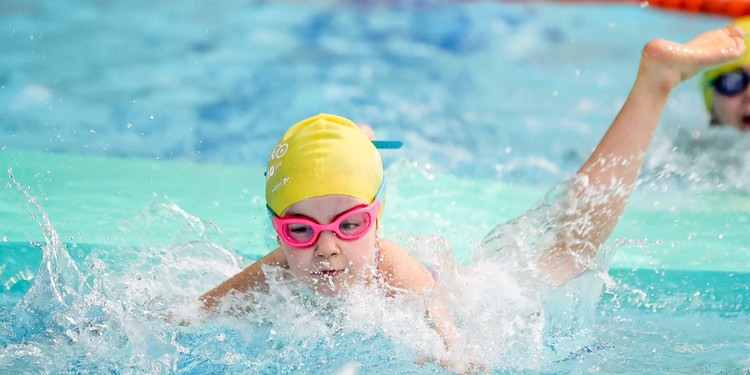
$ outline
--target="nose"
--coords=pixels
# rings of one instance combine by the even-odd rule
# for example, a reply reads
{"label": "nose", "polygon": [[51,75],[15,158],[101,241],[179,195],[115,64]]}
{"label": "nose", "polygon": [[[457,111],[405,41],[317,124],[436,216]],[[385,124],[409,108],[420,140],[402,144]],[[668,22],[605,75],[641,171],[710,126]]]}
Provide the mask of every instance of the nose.
{"label": "nose", "polygon": [[323,231],[319,236],[317,243],[316,242],[315,255],[316,257],[327,258],[334,256],[340,253],[337,241],[337,237],[335,233],[331,231]]}

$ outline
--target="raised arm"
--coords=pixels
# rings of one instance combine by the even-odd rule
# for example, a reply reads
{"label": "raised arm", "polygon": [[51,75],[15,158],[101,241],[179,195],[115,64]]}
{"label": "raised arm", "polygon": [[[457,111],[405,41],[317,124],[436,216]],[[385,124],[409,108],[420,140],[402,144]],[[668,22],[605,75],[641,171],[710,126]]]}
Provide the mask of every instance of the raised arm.
{"label": "raised arm", "polygon": [[276,249],[229,279],[223,282],[211,290],[203,294],[200,298],[203,302],[205,308],[212,309],[219,305],[222,299],[228,294],[232,292],[244,292],[251,289],[263,290],[267,288],[265,275],[262,269],[262,265],[286,266],[286,258],[281,248]]}
{"label": "raised arm", "polygon": [[590,157],[579,170],[579,178],[574,189],[578,204],[570,215],[564,219],[566,223],[576,223],[560,234],[557,247],[540,258],[540,267],[550,273],[552,282],[557,285],[563,284],[585,270],[588,261],[595,256],[599,247],[609,236],[618,222],[635,184],[647,150],[666,104],[671,90],[683,81],[709,66],[735,59],[744,51],[743,30],[735,25],[706,32],[684,44],[658,39],[651,41],[644,47],[637,77],[631,91],[618,115]]}

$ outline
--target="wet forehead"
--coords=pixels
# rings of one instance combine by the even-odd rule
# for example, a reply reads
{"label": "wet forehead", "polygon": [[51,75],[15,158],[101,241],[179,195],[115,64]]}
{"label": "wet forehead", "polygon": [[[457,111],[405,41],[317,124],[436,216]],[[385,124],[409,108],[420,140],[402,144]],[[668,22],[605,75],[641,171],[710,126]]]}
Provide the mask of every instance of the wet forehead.
{"label": "wet forehead", "polygon": [[331,222],[342,213],[347,211],[355,207],[366,203],[357,198],[344,195],[328,195],[324,196],[309,198],[291,205],[281,216],[297,215],[309,217],[319,223],[324,224]]}

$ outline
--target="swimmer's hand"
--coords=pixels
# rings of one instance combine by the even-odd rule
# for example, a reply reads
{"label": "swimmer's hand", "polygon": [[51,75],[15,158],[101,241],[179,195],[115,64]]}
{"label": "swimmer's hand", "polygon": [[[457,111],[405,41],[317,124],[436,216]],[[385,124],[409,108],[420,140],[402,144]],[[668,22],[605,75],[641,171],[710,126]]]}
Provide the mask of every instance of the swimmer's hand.
{"label": "swimmer's hand", "polygon": [[359,123],[361,124],[357,124],[360,129],[368,138],[368,139],[373,140],[375,139],[375,134],[374,130],[368,125]]}
{"label": "swimmer's hand", "polygon": [[670,90],[680,83],[704,69],[714,65],[730,61],[739,57],[745,51],[744,37],[745,33],[743,29],[738,26],[728,26],[723,28],[702,33],[686,43],[682,44],[662,39],[656,39],[649,42],[643,49],[639,77],[650,82],[661,83],[663,89]]}

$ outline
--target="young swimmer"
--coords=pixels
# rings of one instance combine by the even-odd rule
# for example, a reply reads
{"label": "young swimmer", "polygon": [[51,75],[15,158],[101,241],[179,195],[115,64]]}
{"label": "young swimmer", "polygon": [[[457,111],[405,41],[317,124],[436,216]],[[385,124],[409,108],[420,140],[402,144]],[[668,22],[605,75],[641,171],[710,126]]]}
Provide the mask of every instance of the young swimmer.
{"label": "young swimmer", "polygon": [[[436,282],[430,272],[404,248],[376,234],[380,216],[386,206],[383,168],[379,152],[370,140],[352,121],[334,115],[322,114],[301,121],[287,131],[271,153],[266,172],[266,200],[279,247],[231,278],[201,296],[206,308],[215,309],[228,294],[268,290],[263,267],[281,267],[287,269],[304,284],[321,294],[332,295],[342,293],[355,284],[390,285],[389,290],[411,292],[427,295]],[[620,112],[590,157],[579,170],[574,192],[583,198],[590,192],[604,192],[600,199],[590,200],[564,218],[569,223],[587,223],[560,234],[555,245],[539,259],[538,267],[547,273],[552,284],[561,285],[579,275],[617,224],[637,178],[647,149],[672,89],[702,69],[737,58],[745,49],[742,27],[730,26],[703,33],[685,44],[658,39],[651,41],[644,47],[636,81]],[[427,311],[449,350],[454,343],[456,335],[450,316],[438,303],[430,303]]]}
{"label": "young swimmer", "polygon": [[[750,50],[746,50],[738,59],[705,71],[700,82],[704,97],[706,108],[710,115],[710,122],[711,126],[727,125],[742,131],[750,131],[750,91],[748,87],[750,83]],[[750,17],[743,17],[732,23],[742,28],[746,32],[750,32]],[[750,41],[746,37],[745,43],[746,47]]]}

